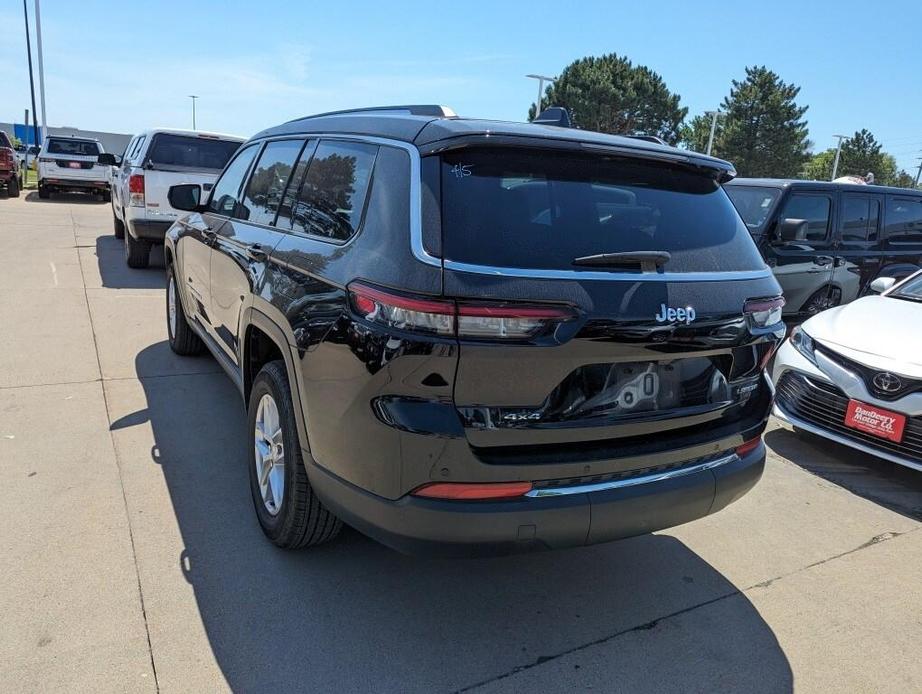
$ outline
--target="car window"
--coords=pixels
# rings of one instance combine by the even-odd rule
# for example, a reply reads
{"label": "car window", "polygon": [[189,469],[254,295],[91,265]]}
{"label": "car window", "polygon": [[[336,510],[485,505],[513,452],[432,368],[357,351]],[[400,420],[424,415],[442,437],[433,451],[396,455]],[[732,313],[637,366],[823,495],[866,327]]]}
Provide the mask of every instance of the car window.
{"label": "car window", "polygon": [[12,148],[12,143],[4,131],[0,131],[0,147]]}
{"label": "car window", "polygon": [[291,215],[292,230],[339,241],[347,240],[356,233],[359,227],[371,179],[371,175],[378,149],[376,145],[354,142],[321,141],[310,163]]}
{"label": "car window", "polygon": [[164,133],[157,133],[153,138],[146,159],[152,167],[175,167],[193,170],[222,170],[241,144],[240,142],[220,139],[214,136],[194,135],[187,136]]}
{"label": "car window", "polygon": [[844,195],[842,200],[841,217],[841,239],[845,241],[860,242],[877,240],[878,226],[880,204],[878,200],[862,196]]}
{"label": "car window", "polygon": [[889,242],[901,242],[922,243],[922,198],[913,198],[891,197],[887,199],[886,222],[886,229]]}
{"label": "car window", "polygon": [[666,251],[671,257],[665,269],[674,272],[699,272],[761,269],[765,265],[746,227],[723,188],[712,177],[664,163],[530,149],[477,146],[441,155],[441,203],[443,250],[446,260],[503,268],[574,270],[574,259],[601,254],[640,251]]}
{"label": "car window", "polygon": [[134,162],[140,154],[143,149],[146,139],[146,135],[140,136],[135,144],[129,157]]}
{"label": "car window", "polygon": [[286,188],[281,201],[275,226],[285,229],[290,229],[292,225],[291,217],[305,176],[317,144],[317,140],[309,140],[303,149]]}
{"label": "car window", "polygon": [[47,153],[51,154],[75,156],[97,156],[100,152],[100,148],[97,142],[91,141],[60,138],[51,138],[48,143]]}
{"label": "car window", "polygon": [[254,223],[267,225],[273,222],[295,162],[304,143],[302,140],[284,140],[267,143],[255,167],[247,185],[246,192],[234,216]]}
{"label": "car window", "polygon": [[727,185],[725,190],[748,228],[752,231],[761,231],[767,219],[770,212],[781,193],[781,189],[755,186]]}
{"label": "car window", "polygon": [[811,241],[822,241],[828,237],[831,201],[828,197],[816,195],[792,194],[785,203],[782,211],[778,218],[779,220],[788,219],[800,219],[809,221],[806,240]]}
{"label": "car window", "polygon": [[216,214],[228,216],[233,216],[241,186],[251,163],[259,148],[259,144],[252,144],[241,151],[228,166],[214,186],[208,205],[208,210]]}

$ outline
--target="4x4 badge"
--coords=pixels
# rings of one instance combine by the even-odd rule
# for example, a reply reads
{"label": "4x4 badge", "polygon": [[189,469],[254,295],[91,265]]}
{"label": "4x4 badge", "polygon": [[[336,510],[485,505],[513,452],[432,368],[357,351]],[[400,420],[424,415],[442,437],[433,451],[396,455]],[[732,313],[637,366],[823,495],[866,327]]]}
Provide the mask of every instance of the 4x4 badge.
{"label": "4x4 badge", "polygon": [[660,312],[655,315],[656,322],[683,322],[689,324],[696,319],[696,313],[693,307],[676,308],[668,307],[664,304],[661,304]]}

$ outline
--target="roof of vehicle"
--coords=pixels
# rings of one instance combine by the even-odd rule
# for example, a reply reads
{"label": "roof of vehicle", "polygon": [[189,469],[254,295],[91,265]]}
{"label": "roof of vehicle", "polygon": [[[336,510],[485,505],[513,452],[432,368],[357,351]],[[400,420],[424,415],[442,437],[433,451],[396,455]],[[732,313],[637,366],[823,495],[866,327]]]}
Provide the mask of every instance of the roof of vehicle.
{"label": "roof of vehicle", "polygon": [[94,142],[99,143],[100,141],[96,138],[85,137],[70,135],[46,135],[44,139],[45,142],[52,140],[67,140],[83,142]]}
{"label": "roof of vehicle", "polygon": [[907,195],[922,195],[922,190],[875,185],[840,183],[825,181],[790,179],[752,178],[737,178],[727,183],[727,185],[739,185],[788,189],[802,189],[875,193],[883,193]]}
{"label": "roof of vehicle", "polygon": [[424,105],[379,107],[319,114],[298,119],[264,130],[255,135],[254,139],[290,134],[333,133],[360,135],[398,140],[422,147],[454,138],[482,135],[538,138],[631,150],[641,154],[691,163],[732,172],[734,167],[728,162],[701,154],[628,136],[613,135],[578,129],[547,125],[467,118],[459,117],[445,107]]}
{"label": "roof of vehicle", "polygon": [[227,140],[243,142],[247,139],[238,135],[197,130],[191,130],[171,128],[153,128],[148,130],[137,133],[136,136],[152,136],[156,134],[168,134],[182,136],[199,136],[207,138],[217,138]]}

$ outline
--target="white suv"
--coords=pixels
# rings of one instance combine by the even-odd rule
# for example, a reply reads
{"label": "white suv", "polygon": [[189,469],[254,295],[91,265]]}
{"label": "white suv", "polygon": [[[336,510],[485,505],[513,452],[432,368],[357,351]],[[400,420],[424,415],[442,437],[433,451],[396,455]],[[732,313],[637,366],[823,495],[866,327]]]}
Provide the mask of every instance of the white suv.
{"label": "white suv", "polygon": [[122,159],[111,155],[100,156],[100,161],[119,167],[112,171],[112,206],[115,237],[125,238],[126,260],[130,267],[139,268],[148,267],[151,245],[162,243],[166,231],[181,213],[170,206],[167,196],[170,187],[182,183],[200,184],[208,191],[244,139],[236,136],[196,131],[157,129],[137,134],[131,139]]}
{"label": "white suv", "polygon": [[96,140],[84,138],[64,136],[47,136],[44,141],[38,156],[38,190],[40,198],[47,199],[53,192],[72,191],[91,192],[102,196],[107,202],[110,198],[110,189],[106,167],[97,161],[99,155],[104,153],[102,145]]}

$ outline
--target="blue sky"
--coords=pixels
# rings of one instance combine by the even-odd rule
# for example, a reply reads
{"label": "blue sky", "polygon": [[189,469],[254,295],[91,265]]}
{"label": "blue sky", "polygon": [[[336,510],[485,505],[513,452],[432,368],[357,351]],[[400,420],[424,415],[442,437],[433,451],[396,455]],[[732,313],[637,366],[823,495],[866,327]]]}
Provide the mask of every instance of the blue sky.
{"label": "blue sky", "polygon": [[[650,2],[425,2],[225,2],[207,1],[119,2],[44,0],[42,8],[48,123],[127,133],[153,126],[191,127],[190,94],[199,94],[198,127],[249,135],[263,128],[302,115],[350,106],[421,102],[449,104],[462,115],[523,120],[537,88],[525,73],[555,74],[575,58],[615,51],[656,70],[694,115],[717,105],[747,65],[764,64],[802,88],[799,101],[810,106],[807,117],[816,150],[834,145],[833,135],[868,127],[905,168],[917,166],[922,149],[922,8],[921,1],[821,2],[726,3]],[[21,3],[0,4],[0,121],[20,120],[29,100]]]}

